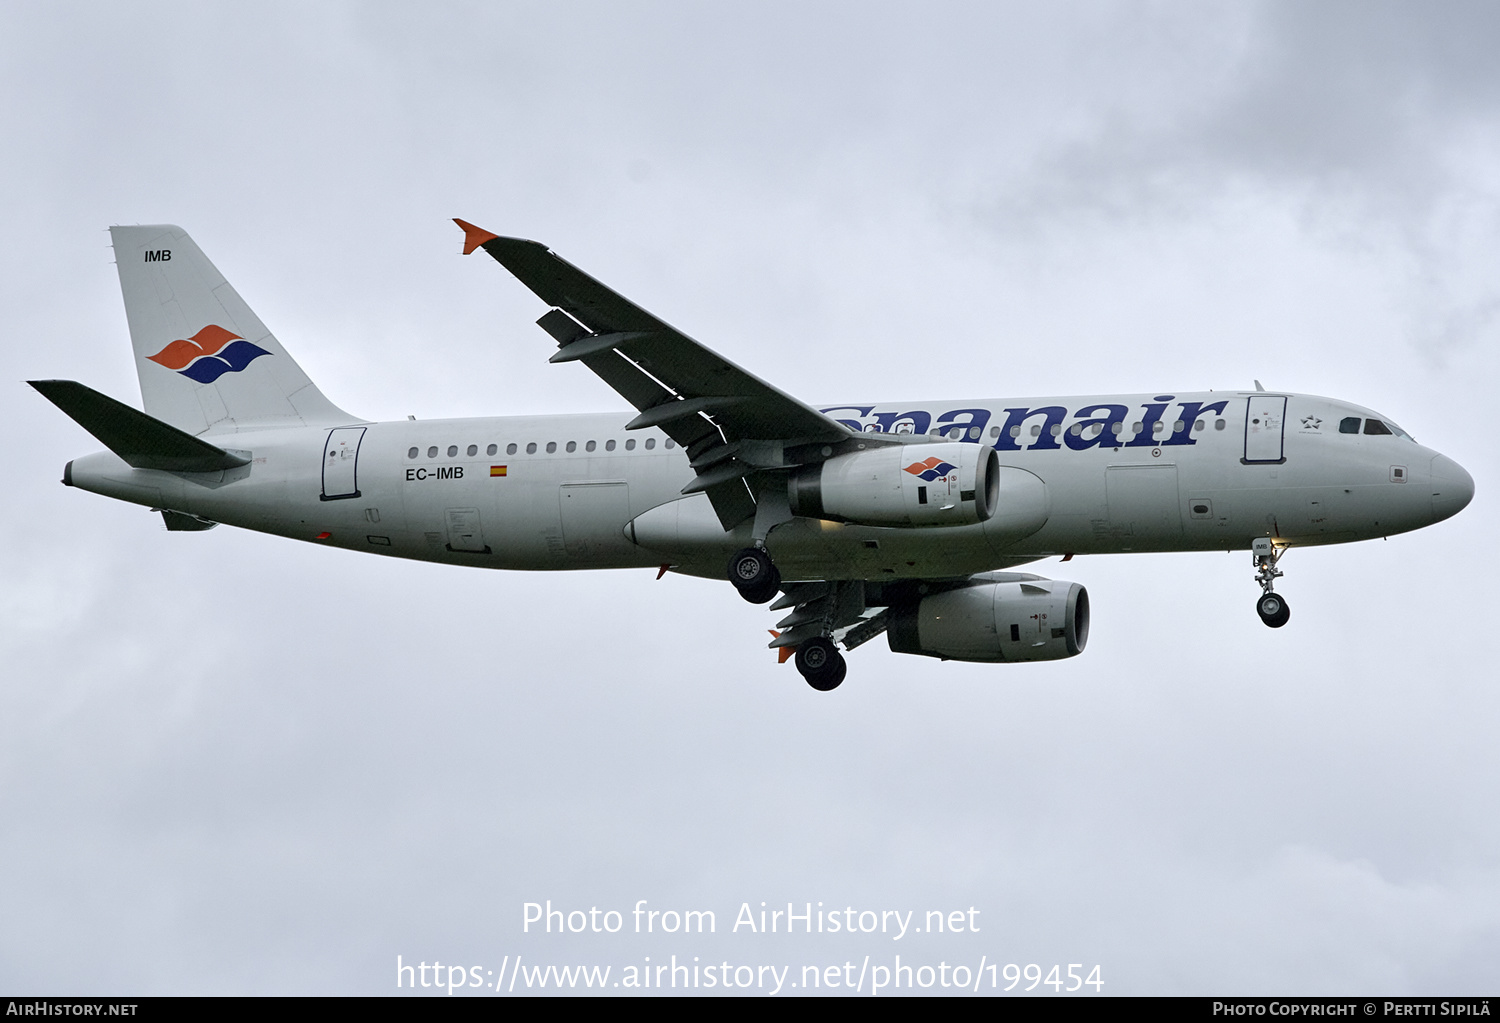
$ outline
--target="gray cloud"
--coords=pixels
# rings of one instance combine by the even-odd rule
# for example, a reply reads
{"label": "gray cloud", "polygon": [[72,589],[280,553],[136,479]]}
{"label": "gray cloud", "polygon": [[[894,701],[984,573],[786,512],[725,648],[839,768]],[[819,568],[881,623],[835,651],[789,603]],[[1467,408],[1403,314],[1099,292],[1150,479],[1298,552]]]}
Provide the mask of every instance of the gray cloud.
{"label": "gray cloud", "polygon": [[[392,992],[395,958],[497,966],[502,956],[618,964],[681,955],[820,964],[859,955],[1102,964],[1106,993],[1454,992],[1493,988],[1496,933],[1493,570],[1486,501],[1497,468],[1482,415],[1493,383],[1493,73],[1481,59],[1488,8],[1266,5],[1218,12],[1109,4],[1050,14],[1031,5],[694,7],[585,5],[452,7],[418,17],[407,8],[29,7],[3,15],[0,125],[10,241],[0,282],[10,400],[0,405],[13,495],[0,509],[0,985],[35,992]],[[1294,552],[1285,564],[1294,622],[1274,635],[1254,620],[1244,555],[1084,558],[1038,570],[1087,583],[1097,612],[1091,648],[1077,660],[1012,670],[856,651],[843,689],[821,699],[763,647],[771,618],[717,584],[649,573],[486,574],[363,558],[231,530],[168,535],[152,515],[58,486],[60,466],[94,443],[18,381],[71,376],[130,401],[137,394],[104,226],[116,222],[182,222],[335,401],[376,418],[548,413],[622,407],[580,367],[547,366],[535,299],[488,263],[460,260],[451,215],[539,239],[743,365],[810,400],[1036,394],[1270,383],[1375,406],[1474,472],[1480,496],[1458,519],[1392,541]],[[985,931],[903,943],[723,933],[742,901],[909,909],[979,907]],[[699,941],[520,933],[522,902],[713,908],[721,931]]]}

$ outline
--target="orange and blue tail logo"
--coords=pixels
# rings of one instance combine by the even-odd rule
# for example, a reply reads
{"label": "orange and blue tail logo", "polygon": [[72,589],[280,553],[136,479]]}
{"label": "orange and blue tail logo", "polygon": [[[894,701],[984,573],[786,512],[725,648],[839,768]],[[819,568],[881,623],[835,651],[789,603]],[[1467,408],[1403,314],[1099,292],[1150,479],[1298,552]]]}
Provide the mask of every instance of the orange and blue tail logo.
{"label": "orange and blue tail logo", "polygon": [[904,471],[910,473],[927,482],[946,476],[958,467],[953,464],[935,456],[920,462],[904,467]]}
{"label": "orange and blue tail logo", "polygon": [[188,339],[176,339],[148,359],[203,384],[212,383],[225,373],[242,371],[255,359],[270,352],[215,324],[209,324]]}

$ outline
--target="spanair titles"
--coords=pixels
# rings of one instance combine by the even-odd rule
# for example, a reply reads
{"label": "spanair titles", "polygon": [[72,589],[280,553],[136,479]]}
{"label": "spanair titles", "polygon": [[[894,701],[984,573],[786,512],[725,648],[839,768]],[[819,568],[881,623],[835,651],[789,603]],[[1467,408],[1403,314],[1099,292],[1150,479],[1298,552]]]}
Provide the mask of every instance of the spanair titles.
{"label": "spanair titles", "polygon": [[1161,395],[1133,406],[1114,403],[1089,403],[1069,412],[1070,406],[1055,404],[998,408],[987,406],[958,408],[938,413],[920,408],[898,411],[880,409],[878,405],[831,406],[821,410],[855,431],[904,434],[930,434],[959,441],[990,443],[997,451],[1083,451],[1100,448],[1144,448],[1193,445],[1204,428],[1224,429],[1229,399],[1181,401],[1169,418],[1173,395]]}
{"label": "spanair titles", "polygon": [[1257,390],[811,406],[728,361],[534,242],[500,236],[462,222],[465,255],[483,249],[543,301],[538,323],[557,346],[553,363],[581,363],[622,395],[620,411],[590,415],[377,423],[347,414],[329,402],[184,231],[167,225],[111,229],[145,412],[70,381],[35,381],[34,386],[109,449],[67,463],[65,484],[160,511],[169,530],[199,533],[220,522],[354,551],[477,567],[535,570],[638,568],[726,579],[744,598],[779,613],[770,645],[819,691],[837,688],[847,674],[846,654],[884,633],[892,652],[983,662],[1022,662],[1075,657],[1086,647],[1091,610],[1084,586],[1010,570],[1053,555],[1200,550],[1251,551],[1261,620],[1273,628],[1288,624],[1290,607],[1275,586],[1289,548],[1380,537],[1428,525],[1458,513],[1473,497],[1473,481],[1460,465],[1417,442],[1380,413],[1331,398]]}

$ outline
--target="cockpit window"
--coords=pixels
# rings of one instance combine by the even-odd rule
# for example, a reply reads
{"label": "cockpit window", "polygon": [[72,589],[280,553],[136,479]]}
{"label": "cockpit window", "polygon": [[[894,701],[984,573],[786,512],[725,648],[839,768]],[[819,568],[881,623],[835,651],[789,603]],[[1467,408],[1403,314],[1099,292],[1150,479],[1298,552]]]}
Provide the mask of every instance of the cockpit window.
{"label": "cockpit window", "polygon": [[1395,424],[1389,421],[1371,418],[1365,419],[1355,416],[1341,418],[1339,425],[1339,434],[1359,434],[1361,430],[1361,423],[1364,423],[1363,433],[1368,436],[1395,436],[1416,443],[1415,439],[1408,434]]}

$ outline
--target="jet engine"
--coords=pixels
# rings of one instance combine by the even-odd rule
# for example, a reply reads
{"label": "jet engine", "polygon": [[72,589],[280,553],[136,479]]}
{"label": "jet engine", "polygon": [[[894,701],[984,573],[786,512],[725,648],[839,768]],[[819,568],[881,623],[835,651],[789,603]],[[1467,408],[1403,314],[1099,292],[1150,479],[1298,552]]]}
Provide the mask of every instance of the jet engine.
{"label": "jet engine", "polygon": [[1081,584],[1014,575],[1005,582],[979,577],[970,585],[921,597],[916,603],[890,609],[887,635],[891,651],[967,661],[1002,662],[1053,660],[1074,656],[1084,649],[1088,637],[1089,607],[1086,589]]}
{"label": "jet engine", "polygon": [[990,519],[998,503],[999,465],[995,450],[984,445],[954,442],[880,447],[838,456],[821,463],[799,467],[789,475],[788,494],[791,510],[795,515],[877,526],[931,526],[975,524]]}

